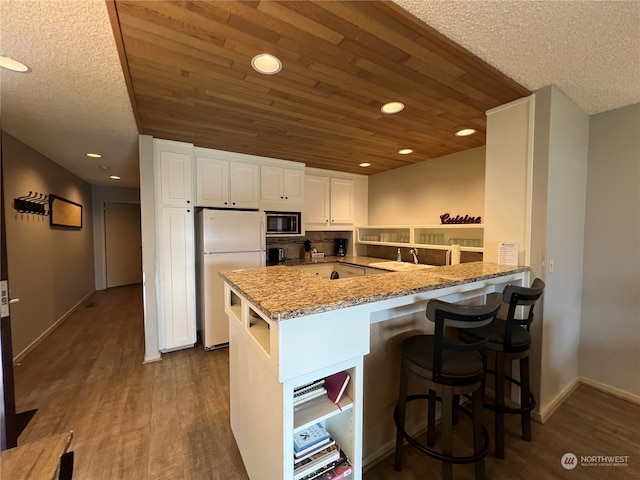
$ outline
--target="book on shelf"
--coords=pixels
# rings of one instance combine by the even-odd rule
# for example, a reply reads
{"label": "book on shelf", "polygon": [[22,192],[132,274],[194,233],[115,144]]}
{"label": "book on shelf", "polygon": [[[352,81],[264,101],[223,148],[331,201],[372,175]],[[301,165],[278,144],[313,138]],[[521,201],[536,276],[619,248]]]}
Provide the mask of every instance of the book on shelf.
{"label": "book on shelf", "polygon": [[299,395],[294,395],[294,400],[293,402],[294,406],[301,404],[318,397],[323,397],[327,395],[327,391],[324,387],[320,386],[320,388],[315,389],[307,391]]}
{"label": "book on shelf", "polygon": [[335,443],[334,444],[319,451],[312,455],[300,460],[294,464],[294,480],[297,480],[333,463],[340,458],[340,449]]}
{"label": "book on shelf", "polygon": [[294,396],[301,394],[307,391],[315,389],[323,386],[324,382],[324,379],[322,378],[298,387],[294,389]]}
{"label": "book on shelf", "polygon": [[299,479],[300,480],[325,480],[323,479],[340,480],[349,477],[353,472],[353,467],[342,450],[340,450],[340,455],[338,459],[330,463]]}
{"label": "book on shelf", "polygon": [[294,453],[299,456],[312,450],[322,442],[327,443],[329,442],[330,436],[329,432],[324,428],[322,424],[318,423],[293,434]]}
{"label": "book on shelf", "polygon": [[330,398],[333,403],[339,406],[338,404],[343,395],[350,380],[350,375],[345,371],[341,371],[329,376],[324,379],[324,388],[326,389],[328,397]]}
{"label": "book on shelf", "polygon": [[316,446],[315,446],[310,450],[302,454],[294,454],[294,465],[296,465],[302,461],[331,446],[335,445],[335,440],[331,437],[326,441],[321,442]]}

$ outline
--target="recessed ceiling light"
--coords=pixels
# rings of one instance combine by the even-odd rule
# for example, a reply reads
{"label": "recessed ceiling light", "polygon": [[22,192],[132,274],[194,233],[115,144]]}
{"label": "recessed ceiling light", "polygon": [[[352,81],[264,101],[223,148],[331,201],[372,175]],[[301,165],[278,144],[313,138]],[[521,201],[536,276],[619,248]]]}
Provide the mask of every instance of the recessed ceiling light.
{"label": "recessed ceiling light", "polygon": [[251,65],[257,72],[268,75],[277,73],[282,69],[282,64],[280,60],[274,56],[267,54],[259,54],[254,57],[251,61]]}
{"label": "recessed ceiling light", "polygon": [[368,167],[372,164],[365,162],[364,163],[360,163],[359,166],[362,167]]}
{"label": "recessed ceiling light", "polygon": [[400,102],[390,102],[385,104],[381,107],[381,111],[386,114],[394,114],[399,112],[403,110],[404,108],[404,104]]}
{"label": "recessed ceiling light", "polygon": [[120,180],[121,177],[116,175],[112,175],[108,178],[115,180]]}
{"label": "recessed ceiling light", "polygon": [[0,66],[13,71],[21,73],[25,73],[30,72],[30,68],[24,64],[18,61],[7,56],[0,56]]}
{"label": "recessed ceiling light", "polygon": [[398,151],[398,153],[404,155],[413,153],[413,150],[411,149],[402,149]]}
{"label": "recessed ceiling light", "polygon": [[455,133],[456,136],[468,136],[473,134],[477,132],[475,131],[477,130],[469,128],[467,129],[462,129]]}
{"label": "recessed ceiling light", "polygon": [[107,171],[111,169],[111,167],[109,166],[104,165],[100,165],[99,167],[102,171],[103,170]]}
{"label": "recessed ceiling light", "polygon": [[87,153],[86,156],[93,158],[101,158],[102,156],[101,154],[93,153]]}

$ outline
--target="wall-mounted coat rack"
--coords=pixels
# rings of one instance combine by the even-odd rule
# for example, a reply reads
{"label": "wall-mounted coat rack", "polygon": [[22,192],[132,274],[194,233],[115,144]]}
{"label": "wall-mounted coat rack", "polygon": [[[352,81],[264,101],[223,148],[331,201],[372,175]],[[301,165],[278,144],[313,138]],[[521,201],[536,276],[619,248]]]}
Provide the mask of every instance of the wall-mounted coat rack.
{"label": "wall-mounted coat rack", "polygon": [[39,194],[38,192],[31,192],[27,195],[13,199],[13,207],[20,213],[34,214],[48,216],[49,212],[46,207],[49,203],[48,195]]}

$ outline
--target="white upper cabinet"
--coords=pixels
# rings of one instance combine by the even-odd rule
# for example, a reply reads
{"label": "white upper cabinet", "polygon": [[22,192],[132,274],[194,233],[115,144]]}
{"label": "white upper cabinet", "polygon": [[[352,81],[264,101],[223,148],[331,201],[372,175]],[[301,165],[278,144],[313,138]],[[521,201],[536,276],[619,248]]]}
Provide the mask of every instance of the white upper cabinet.
{"label": "white upper cabinet", "polygon": [[307,229],[325,229],[340,228],[353,225],[354,221],[354,180],[350,179],[308,174],[305,181],[305,214],[304,219]]}
{"label": "white upper cabinet", "polygon": [[329,226],[330,216],[330,186],[329,177],[313,175],[306,175],[305,180],[305,212],[304,219],[307,224],[325,225]]}
{"label": "white upper cabinet", "polygon": [[293,169],[267,165],[261,165],[261,200],[271,202],[275,201],[284,203],[298,203],[302,204],[304,201],[304,170],[300,169]]}
{"label": "white upper cabinet", "polygon": [[331,225],[351,225],[354,221],[354,181],[351,179],[335,178],[331,178],[330,182],[331,192]]}
{"label": "white upper cabinet", "polygon": [[209,207],[250,208],[258,208],[259,202],[259,183],[258,165],[240,162],[235,162],[200,156],[196,156],[196,178],[197,206]]}
{"label": "white upper cabinet", "polygon": [[157,164],[159,164],[160,182],[160,203],[164,205],[176,205],[183,206],[192,204],[192,155],[189,153],[181,153],[172,151],[158,150],[156,152]]}

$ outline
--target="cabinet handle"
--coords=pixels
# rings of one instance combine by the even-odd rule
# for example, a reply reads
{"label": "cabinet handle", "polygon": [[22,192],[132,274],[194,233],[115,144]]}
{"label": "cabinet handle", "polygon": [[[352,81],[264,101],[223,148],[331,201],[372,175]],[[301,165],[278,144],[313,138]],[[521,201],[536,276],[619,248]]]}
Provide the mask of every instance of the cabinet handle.
{"label": "cabinet handle", "polygon": [[285,199],[287,199],[289,198],[285,196]]}
{"label": "cabinet handle", "polygon": [[190,209],[187,209],[187,213],[190,213]]}
{"label": "cabinet handle", "polygon": [[235,205],[237,203],[233,202],[232,201],[232,205]]}
{"label": "cabinet handle", "polygon": [[282,196],[279,198],[284,199],[284,197]]}
{"label": "cabinet handle", "polygon": [[190,202],[190,200],[187,200],[188,205]]}
{"label": "cabinet handle", "polygon": [[229,202],[224,202],[225,205],[229,204],[227,203]]}

